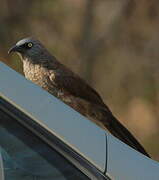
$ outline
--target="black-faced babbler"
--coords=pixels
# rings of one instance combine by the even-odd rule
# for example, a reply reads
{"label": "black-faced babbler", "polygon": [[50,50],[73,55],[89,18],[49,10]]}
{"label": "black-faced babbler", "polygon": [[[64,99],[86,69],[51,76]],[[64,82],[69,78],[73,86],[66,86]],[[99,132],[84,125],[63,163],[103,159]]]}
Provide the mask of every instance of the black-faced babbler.
{"label": "black-faced babbler", "polygon": [[149,157],[148,153],[144,149],[140,144],[128,130],[114,117],[112,113],[103,101],[99,94],[92,88],[82,79],[76,74],[69,69],[58,61],[54,56],[50,54],[46,48],[41,44],[41,42],[33,38],[25,38],[16,43],[9,51],[9,53],[13,52],[17,52],[20,56],[23,63],[23,70],[26,78],[32,81],[50,93],[55,96],[92,121],[104,129],[107,130],[122,141],[138,151]]}

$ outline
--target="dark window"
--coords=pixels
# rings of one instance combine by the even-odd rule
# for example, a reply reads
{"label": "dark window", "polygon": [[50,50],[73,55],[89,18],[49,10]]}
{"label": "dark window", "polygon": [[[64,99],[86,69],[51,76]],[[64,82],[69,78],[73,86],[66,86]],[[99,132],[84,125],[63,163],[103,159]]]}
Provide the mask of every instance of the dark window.
{"label": "dark window", "polygon": [[6,113],[0,110],[0,151],[2,155],[3,164],[3,168],[5,180],[88,180],[88,177],[86,176],[56,151],[35,135],[29,130],[24,127],[18,122]]}

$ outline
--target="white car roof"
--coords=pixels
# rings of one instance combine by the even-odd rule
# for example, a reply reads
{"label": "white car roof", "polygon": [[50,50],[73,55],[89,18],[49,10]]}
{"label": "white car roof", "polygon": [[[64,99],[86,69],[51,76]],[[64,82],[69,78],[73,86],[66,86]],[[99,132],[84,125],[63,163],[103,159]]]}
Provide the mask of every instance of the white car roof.
{"label": "white car roof", "polygon": [[112,178],[110,179],[121,180],[159,180],[159,163],[153,160],[133,149],[127,145],[117,139],[111,135],[112,134],[107,133],[107,175]]}
{"label": "white car roof", "polygon": [[14,105],[34,120],[40,124],[64,142],[70,146],[89,161],[101,171],[113,179],[118,180],[151,180],[149,179],[158,180],[159,178],[159,163],[143,155],[120,141],[108,133],[97,126],[93,123],[65,104],[39,87],[27,80],[22,76],[7,66],[0,62],[0,96],[5,99],[9,102]]}
{"label": "white car roof", "polygon": [[2,63],[0,63],[0,96],[5,99],[9,102],[14,105],[34,120],[40,124],[64,142],[70,146],[89,161],[101,171],[103,172],[105,171],[106,155],[106,138],[105,131],[100,128],[80,114],[44,90],[38,86],[27,80],[21,75]]}

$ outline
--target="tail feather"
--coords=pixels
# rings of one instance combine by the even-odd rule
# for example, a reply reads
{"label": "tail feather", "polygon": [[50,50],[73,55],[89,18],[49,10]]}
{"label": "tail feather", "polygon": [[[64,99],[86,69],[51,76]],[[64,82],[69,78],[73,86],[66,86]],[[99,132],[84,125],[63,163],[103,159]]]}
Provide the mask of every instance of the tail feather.
{"label": "tail feather", "polygon": [[[142,146],[136,139],[122,124],[112,115],[111,121],[108,127],[108,123],[106,123],[106,127],[112,134],[123,142],[127,144],[136,150],[145,155],[148,157],[150,157],[149,155]],[[108,122],[107,119],[106,121]]]}

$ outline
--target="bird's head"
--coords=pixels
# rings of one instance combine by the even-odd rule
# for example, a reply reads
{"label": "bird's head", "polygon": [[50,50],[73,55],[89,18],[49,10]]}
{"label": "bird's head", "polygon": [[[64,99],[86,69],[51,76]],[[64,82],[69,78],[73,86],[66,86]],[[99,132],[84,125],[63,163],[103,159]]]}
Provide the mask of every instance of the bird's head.
{"label": "bird's head", "polygon": [[34,62],[35,64],[40,58],[42,61],[43,57],[44,57],[48,56],[48,52],[47,51],[44,47],[40,42],[40,41],[37,40],[33,38],[28,37],[30,38],[26,38],[19,41],[13,46],[10,48],[8,52],[9,54],[14,52],[18,53],[18,56],[19,54],[22,60],[28,59]]}

